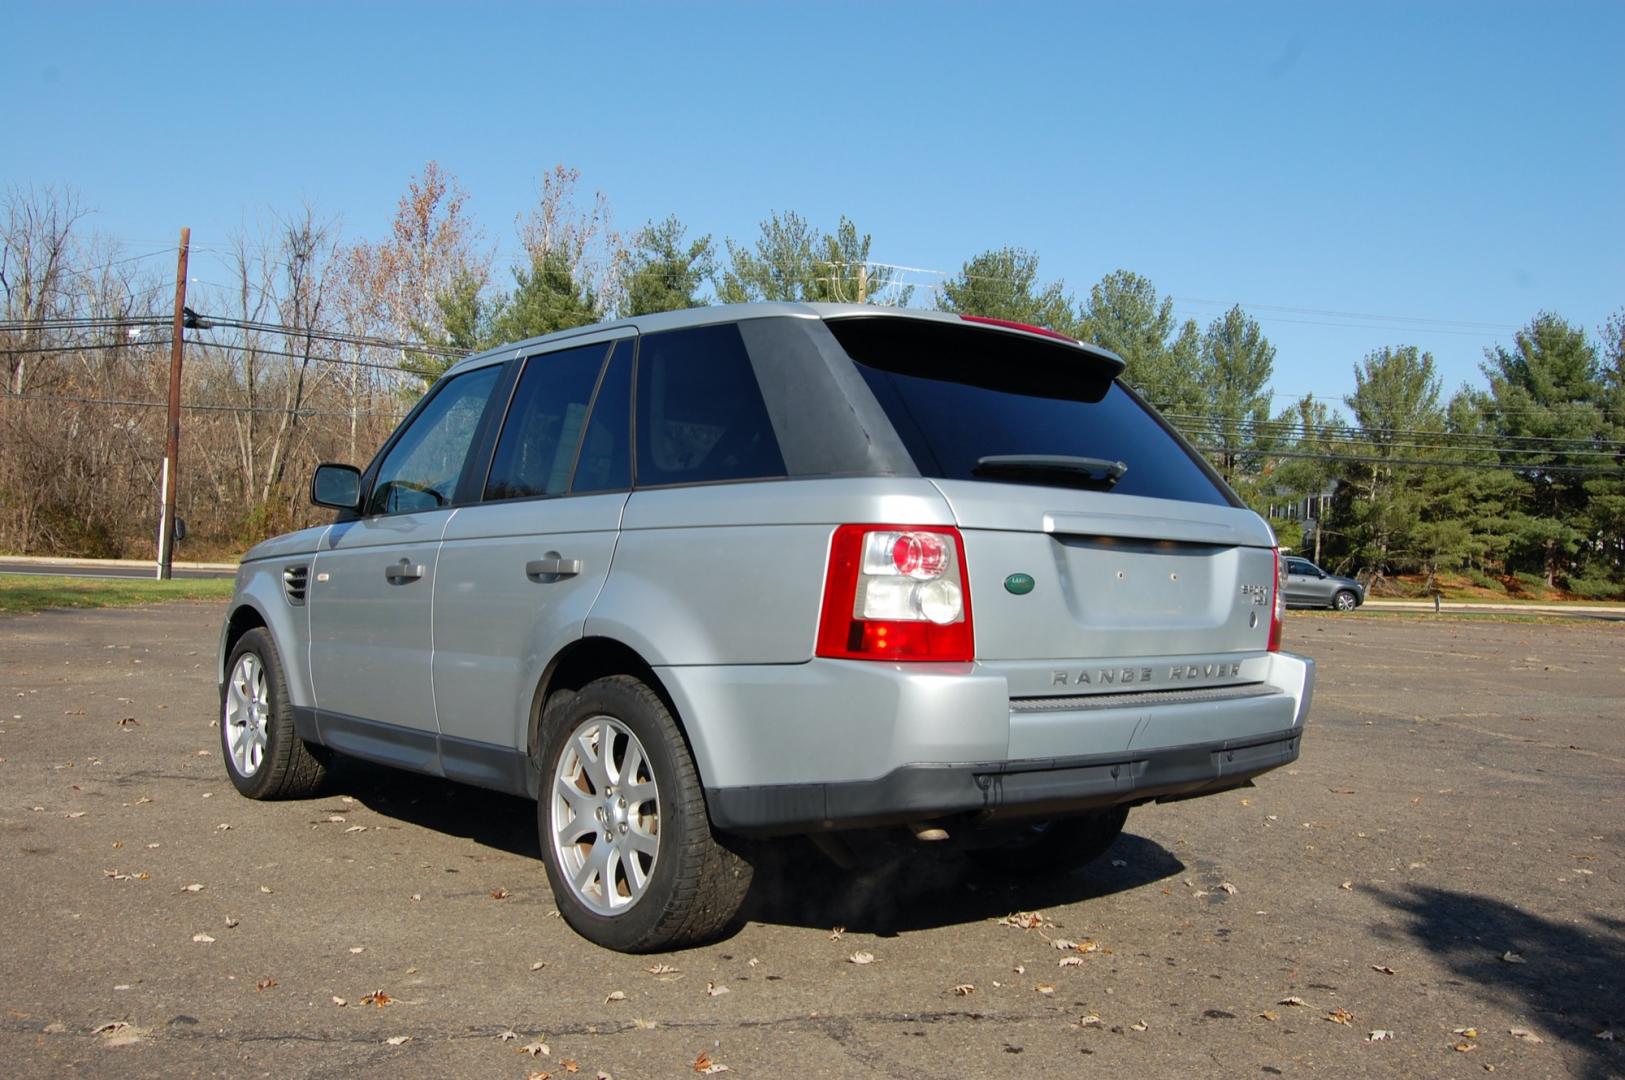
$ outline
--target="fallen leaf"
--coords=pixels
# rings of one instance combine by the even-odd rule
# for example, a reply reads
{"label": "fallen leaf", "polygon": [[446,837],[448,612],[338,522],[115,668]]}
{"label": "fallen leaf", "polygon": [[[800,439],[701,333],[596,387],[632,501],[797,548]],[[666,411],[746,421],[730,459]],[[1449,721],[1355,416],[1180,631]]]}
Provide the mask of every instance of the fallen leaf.
{"label": "fallen leaf", "polygon": [[541,970],[547,966],[546,962],[542,961],[538,961],[531,964],[529,970],[533,972]]}
{"label": "fallen leaf", "polygon": [[1058,938],[1050,941],[1051,947],[1061,950],[1070,950],[1076,947],[1077,943],[1068,939]]}
{"label": "fallen leaf", "polygon": [[510,891],[503,887],[499,887],[491,891],[490,895],[493,900],[503,900],[511,896]]}
{"label": "fallen leaf", "polygon": [[218,823],[214,830],[218,832],[228,831],[232,829],[232,825],[229,823]]}
{"label": "fallen leaf", "polygon": [[1081,1028],[1096,1026],[1102,1026],[1102,1020],[1098,1015],[1090,1013],[1081,1017],[1075,1022],[1075,1026]]}
{"label": "fallen leaf", "polygon": [[262,992],[278,985],[277,979],[268,976],[259,980],[256,984],[256,992]]}
{"label": "fallen leaf", "polygon": [[657,1021],[640,1018],[634,1018],[633,1025],[636,1030],[655,1030],[658,1026]]}
{"label": "fallen leaf", "polygon": [[240,924],[240,920],[234,916],[227,916],[224,921],[227,928],[231,929],[236,927]]}
{"label": "fallen leaf", "polygon": [[1307,1008],[1307,1003],[1300,997],[1296,996],[1290,996],[1280,1000],[1277,1004]]}
{"label": "fallen leaf", "polygon": [[1353,887],[1353,883],[1351,880],[1342,882],[1340,886],[1340,889],[1348,891],[1352,891]]}
{"label": "fallen leaf", "polygon": [[1394,1034],[1392,1030],[1379,1029],[1370,1031],[1365,1041],[1373,1042],[1380,1041],[1388,1041],[1392,1040]]}
{"label": "fallen leaf", "polygon": [[604,1004],[608,1004],[614,1002],[621,1002],[626,1000],[626,995],[623,991],[617,990],[609,993],[604,1000]]}
{"label": "fallen leaf", "polygon": [[550,1056],[550,1048],[546,1043],[539,1041],[535,1041],[518,1048],[518,1052],[534,1057],[537,1056]]}
{"label": "fallen leaf", "polygon": [[1029,912],[1019,911],[1006,916],[997,921],[1001,924],[1023,929],[1038,929],[1048,923],[1041,912],[1035,911]]}
{"label": "fallen leaf", "polygon": [[516,1041],[519,1037],[515,1031],[509,1029],[496,1036],[498,1042]]}
{"label": "fallen leaf", "polygon": [[1532,1044],[1540,1044],[1544,1042],[1542,1038],[1530,1030],[1521,1028],[1511,1028],[1508,1033],[1513,1037]]}
{"label": "fallen leaf", "polygon": [[1045,996],[1053,996],[1055,989],[1053,985],[1047,984],[1038,984],[1034,986],[1035,992]]}
{"label": "fallen leaf", "polygon": [[1341,1007],[1338,1007],[1324,1014],[1323,1019],[1335,1023],[1343,1025],[1349,1025],[1353,1018],[1351,1014]]}
{"label": "fallen leaf", "polygon": [[714,1061],[707,1052],[702,1051],[695,1060],[692,1066],[694,1072],[707,1075],[730,1071],[729,1066]]}
{"label": "fallen leaf", "polygon": [[1594,1034],[1594,1038],[1604,1041],[1616,1041],[1615,1033],[1610,1029],[1597,1032]]}
{"label": "fallen leaf", "polygon": [[409,899],[414,902],[418,902],[422,900],[422,895],[418,893],[413,893]]}
{"label": "fallen leaf", "polygon": [[1453,1045],[1454,1050],[1461,1053],[1467,1053],[1475,1051],[1479,1048],[1475,1043],[1465,1042],[1461,1042]]}
{"label": "fallen leaf", "polygon": [[332,814],[325,819],[327,823],[343,823],[347,820],[343,815],[337,814]]}
{"label": "fallen leaf", "polygon": [[344,830],[345,833],[356,833],[366,831],[368,827],[363,825],[351,825]]}
{"label": "fallen leaf", "polygon": [[366,995],[361,999],[361,1003],[365,1005],[372,1005],[379,1008],[385,1007],[391,1004],[394,999],[383,990],[379,989]]}
{"label": "fallen leaf", "polygon": [[1266,1010],[1257,1014],[1258,1017],[1267,1021],[1274,1022],[1278,1020],[1278,1014],[1270,1010]]}
{"label": "fallen leaf", "polygon": [[132,1025],[125,1021],[114,1021],[102,1025],[92,1030],[92,1035],[102,1035],[115,1034],[128,1028]]}
{"label": "fallen leaf", "polygon": [[259,888],[260,893],[265,894],[272,894],[273,890],[269,886],[260,885]]}
{"label": "fallen leaf", "polygon": [[1012,969],[1014,973],[1020,975],[1025,973],[1025,965],[1018,965]]}
{"label": "fallen leaf", "polygon": [[331,999],[332,1004],[338,1007],[343,1007],[347,1006],[347,1000],[338,996],[332,996]]}
{"label": "fallen leaf", "polygon": [[70,812],[64,815],[66,818],[75,819],[83,818],[87,812],[83,811],[73,811],[75,812]]}
{"label": "fallen leaf", "polygon": [[662,963],[658,963],[645,969],[647,973],[653,976],[662,976],[677,973],[679,969],[673,966]]}
{"label": "fallen leaf", "polygon": [[1387,975],[1392,975],[1396,974],[1395,970],[1386,965],[1374,965],[1369,965],[1373,971]]}
{"label": "fallen leaf", "polygon": [[526,1080],[551,1080],[551,1074],[545,1071],[536,1070],[529,1073]]}
{"label": "fallen leaf", "polygon": [[1332,793],[1342,795],[1351,795],[1356,794],[1355,789],[1341,788],[1336,788],[1330,789]]}
{"label": "fallen leaf", "polygon": [[1081,956],[1071,955],[1061,959],[1058,963],[1058,967],[1064,968],[1068,967],[1083,966],[1086,962]]}
{"label": "fallen leaf", "polygon": [[200,883],[192,883],[183,887],[181,891],[191,893],[197,893],[202,891],[206,887]]}
{"label": "fallen leaf", "polygon": [[386,1044],[392,1046],[399,1046],[413,1038],[409,1035],[400,1035],[391,1037],[385,1040]]}
{"label": "fallen leaf", "polygon": [[200,932],[193,935],[192,940],[195,943],[201,943],[206,944],[215,942],[215,938],[203,932]]}
{"label": "fallen leaf", "polygon": [[1232,884],[1228,882],[1221,882],[1217,887],[1218,890],[1230,895],[1236,894],[1237,888]]}
{"label": "fallen leaf", "polygon": [[829,936],[829,940],[838,940],[844,935],[846,927],[842,926],[833,927]]}
{"label": "fallen leaf", "polygon": [[566,1073],[575,1073],[579,1071],[580,1066],[574,1059],[566,1059],[561,1062],[561,1066]]}
{"label": "fallen leaf", "polygon": [[1523,964],[1527,962],[1523,955],[1514,951],[1508,950],[1501,955],[1500,959],[1505,962],[1512,964]]}
{"label": "fallen leaf", "polygon": [[872,953],[860,950],[851,954],[848,958],[848,962],[857,965],[868,965],[873,963],[877,960]]}
{"label": "fallen leaf", "polygon": [[708,979],[706,989],[707,996],[719,996],[730,992],[728,987],[719,985]]}
{"label": "fallen leaf", "polygon": [[1464,1027],[1462,1028],[1453,1029],[1452,1033],[1467,1039],[1476,1039],[1479,1033],[1476,1027]]}
{"label": "fallen leaf", "polygon": [[1143,1020],[1134,1024],[1130,1025],[1132,1029],[1138,1032],[1143,1032],[1148,1030],[1148,1025]]}
{"label": "fallen leaf", "polygon": [[969,983],[964,983],[952,986],[952,993],[958,996],[968,996],[975,991],[974,985]]}

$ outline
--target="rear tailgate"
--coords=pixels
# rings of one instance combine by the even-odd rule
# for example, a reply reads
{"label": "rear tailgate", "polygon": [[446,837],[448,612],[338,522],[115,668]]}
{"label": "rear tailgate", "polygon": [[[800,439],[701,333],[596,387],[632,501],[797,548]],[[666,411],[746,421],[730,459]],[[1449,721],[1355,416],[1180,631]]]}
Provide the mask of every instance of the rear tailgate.
{"label": "rear tailgate", "polygon": [[1306,700],[1305,665],[1268,651],[1276,587],[1274,534],[1154,412],[1114,378],[1122,368],[1114,356],[1065,340],[947,325],[853,319],[829,322],[920,469],[944,493],[963,536],[978,668],[1004,676],[1010,693],[1010,759],[1063,758],[1133,749],[1266,740],[1294,727]]}
{"label": "rear tailgate", "polygon": [[[964,535],[976,626],[976,653],[979,661],[1062,661],[1080,666],[1110,660],[1185,657],[1204,665],[1215,657],[1265,652],[1268,642],[1274,568],[1272,538],[1266,525],[1251,510],[1027,485],[938,480]],[[1082,692],[1120,689],[1120,680],[1069,680],[1022,687],[1031,692]],[[1174,680],[1183,685],[1228,681],[1201,669]],[[1168,683],[1167,673],[1158,671],[1151,683]]]}

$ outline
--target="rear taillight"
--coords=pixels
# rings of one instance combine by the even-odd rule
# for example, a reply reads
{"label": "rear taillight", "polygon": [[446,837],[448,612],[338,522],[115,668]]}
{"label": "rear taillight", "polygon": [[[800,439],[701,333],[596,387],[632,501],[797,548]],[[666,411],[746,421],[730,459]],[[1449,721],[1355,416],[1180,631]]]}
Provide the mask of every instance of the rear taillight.
{"label": "rear taillight", "polygon": [[843,525],[832,536],[816,649],[819,657],[903,661],[971,661],[974,657],[972,618],[962,536],[956,528],[939,526]]}
{"label": "rear taillight", "polygon": [[1274,571],[1272,586],[1273,598],[1268,646],[1268,651],[1279,651],[1282,641],[1284,606],[1282,567],[1279,548],[1273,549]]}

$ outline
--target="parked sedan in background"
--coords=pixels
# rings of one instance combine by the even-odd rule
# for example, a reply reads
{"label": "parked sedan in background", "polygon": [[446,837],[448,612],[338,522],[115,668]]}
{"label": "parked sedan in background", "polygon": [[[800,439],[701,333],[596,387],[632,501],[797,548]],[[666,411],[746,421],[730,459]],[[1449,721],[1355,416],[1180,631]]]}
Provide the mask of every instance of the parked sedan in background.
{"label": "parked sedan in background", "polygon": [[1308,560],[1288,556],[1283,558],[1285,565],[1285,600],[1288,607],[1327,607],[1342,611],[1351,611],[1365,602],[1365,589],[1357,580],[1329,574]]}

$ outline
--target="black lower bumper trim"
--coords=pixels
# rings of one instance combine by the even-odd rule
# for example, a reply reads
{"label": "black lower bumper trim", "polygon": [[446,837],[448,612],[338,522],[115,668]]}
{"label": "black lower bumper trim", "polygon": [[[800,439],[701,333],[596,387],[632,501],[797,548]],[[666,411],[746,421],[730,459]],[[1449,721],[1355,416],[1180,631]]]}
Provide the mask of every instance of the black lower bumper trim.
{"label": "black lower bumper trim", "polygon": [[1105,755],[1000,762],[906,765],[870,781],[711,788],[705,789],[711,820],[718,829],[744,833],[769,834],[866,827],[930,820],[973,811],[1002,817],[1057,816],[1127,803],[1188,798],[1230,789],[1298,758],[1302,729],[1295,728],[1241,739]]}

